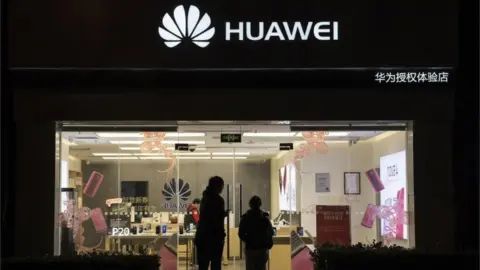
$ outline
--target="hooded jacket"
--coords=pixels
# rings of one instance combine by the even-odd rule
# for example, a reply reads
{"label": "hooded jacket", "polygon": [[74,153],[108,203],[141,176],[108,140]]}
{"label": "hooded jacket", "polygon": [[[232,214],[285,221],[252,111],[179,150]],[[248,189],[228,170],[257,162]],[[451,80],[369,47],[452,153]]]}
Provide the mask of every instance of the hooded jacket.
{"label": "hooded jacket", "polygon": [[211,243],[210,241],[221,241],[222,245],[225,237],[224,220],[228,213],[225,209],[225,201],[219,194],[212,192],[208,188],[203,192],[203,196],[201,200],[200,207],[201,216],[198,222],[197,229],[195,237],[195,242],[197,245]]}
{"label": "hooded jacket", "polygon": [[271,249],[273,245],[273,228],[269,219],[268,214],[260,210],[249,209],[246,214],[242,215],[239,227],[239,238],[246,244],[245,248],[248,250]]}

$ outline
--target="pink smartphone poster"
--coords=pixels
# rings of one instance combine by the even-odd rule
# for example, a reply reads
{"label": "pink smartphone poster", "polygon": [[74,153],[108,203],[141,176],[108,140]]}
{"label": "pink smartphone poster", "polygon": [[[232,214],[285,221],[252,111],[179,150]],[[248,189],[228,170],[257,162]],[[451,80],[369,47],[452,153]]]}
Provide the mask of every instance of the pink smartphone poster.
{"label": "pink smartphone poster", "polygon": [[99,187],[102,182],[104,177],[103,174],[101,174],[95,171],[94,170],[91,174],[89,179],[83,191],[84,194],[90,197],[94,197]]}
{"label": "pink smartphone poster", "polygon": [[362,220],[361,225],[368,228],[372,228],[374,224],[376,218],[376,214],[377,208],[375,205],[369,204],[366,209]]}
{"label": "pink smartphone poster", "polygon": [[102,212],[100,208],[95,208],[90,211],[91,218],[93,222],[96,232],[105,232],[108,228],[108,227]]}
{"label": "pink smartphone poster", "polygon": [[375,168],[368,170],[365,174],[369,180],[370,183],[373,189],[377,192],[379,192],[386,188],[384,186],[384,185],[381,180],[380,177],[377,172]]}

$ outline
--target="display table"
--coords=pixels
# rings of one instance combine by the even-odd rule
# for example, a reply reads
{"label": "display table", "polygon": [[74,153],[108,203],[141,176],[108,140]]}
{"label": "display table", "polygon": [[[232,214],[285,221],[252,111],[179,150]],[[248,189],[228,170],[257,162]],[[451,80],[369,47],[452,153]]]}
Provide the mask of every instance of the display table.
{"label": "display table", "polygon": [[[288,235],[281,235],[273,237],[273,246],[270,252],[269,260],[268,265],[268,269],[274,270],[277,269],[287,270],[291,270],[291,256],[292,252],[291,243],[291,237]],[[300,238],[307,244],[313,244],[312,238],[304,236]]]}
{"label": "display table", "polygon": [[[190,262],[194,260],[193,256],[195,253],[193,242],[195,235],[194,233],[186,233],[181,235],[175,234],[178,236],[177,241],[172,237],[175,233],[167,233],[162,235],[148,234],[133,235],[123,236],[107,236],[105,240],[105,250],[108,251],[111,249],[112,242],[117,245],[116,249],[120,251],[123,244],[133,244],[134,241],[136,245],[137,244],[150,245],[148,246],[154,245],[156,251],[161,251],[164,244],[168,241],[172,244],[176,242],[176,253],[168,253],[173,255],[172,259],[173,265],[177,265],[177,258],[182,258],[181,255],[183,252],[185,256],[185,269],[194,269]],[[185,248],[183,251],[180,247],[185,246]],[[168,249],[164,249],[164,251]]]}
{"label": "display table", "polygon": [[[164,244],[174,233],[167,233],[162,235],[150,234],[143,234],[133,235],[133,234],[126,236],[107,236],[105,240],[105,251],[110,251],[112,242],[116,242],[118,245],[118,250],[122,250],[121,249],[122,240],[129,243],[134,241],[138,243],[144,244],[148,244],[155,240],[156,248],[160,244]],[[181,235],[177,235],[179,240],[178,245],[185,245],[190,243],[194,240],[195,234],[193,233],[186,233]]]}

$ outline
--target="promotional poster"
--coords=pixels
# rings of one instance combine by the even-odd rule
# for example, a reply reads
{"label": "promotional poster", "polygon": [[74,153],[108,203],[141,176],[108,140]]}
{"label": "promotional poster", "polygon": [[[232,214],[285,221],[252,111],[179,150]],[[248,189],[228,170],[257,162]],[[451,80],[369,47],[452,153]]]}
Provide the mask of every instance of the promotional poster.
{"label": "promotional poster", "polygon": [[[394,153],[380,158],[380,177],[385,187],[380,193],[381,205],[390,206],[396,208],[403,209],[403,213],[398,213],[394,216],[398,219],[397,215],[402,214],[408,209],[407,203],[406,172],[407,174],[406,165],[406,150],[400,152]],[[398,224],[393,230],[397,239],[408,239],[408,224]],[[388,226],[388,222],[382,219],[381,232],[384,236],[390,229],[385,227]]]}

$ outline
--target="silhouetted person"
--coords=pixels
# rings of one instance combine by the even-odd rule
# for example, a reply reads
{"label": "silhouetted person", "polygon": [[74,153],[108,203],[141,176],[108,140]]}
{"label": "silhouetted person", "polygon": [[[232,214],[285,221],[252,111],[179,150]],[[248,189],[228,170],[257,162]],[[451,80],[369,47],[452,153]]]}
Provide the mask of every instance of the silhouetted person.
{"label": "silhouetted person", "polygon": [[267,214],[260,209],[261,203],[261,199],[257,196],[253,196],[249,202],[250,209],[248,210],[246,214],[242,215],[239,227],[239,237],[245,244],[246,268],[248,270],[265,270],[268,259],[268,251],[273,247],[273,228]]}
{"label": "silhouetted person", "polygon": [[208,185],[203,194],[200,205],[200,211],[201,215],[199,220],[195,237],[195,244],[197,248],[197,259],[199,267],[199,270],[207,270],[210,263],[210,270],[220,270],[223,252],[224,242],[225,237],[224,220],[228,213],[225,209],[225,201],[220,195],[224,186],[224,182],[222,178],[218,176],[214,176],[209,179]]}

